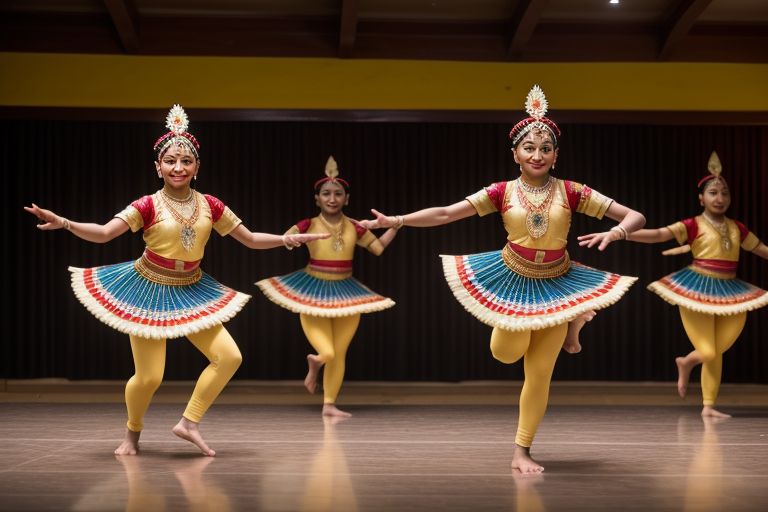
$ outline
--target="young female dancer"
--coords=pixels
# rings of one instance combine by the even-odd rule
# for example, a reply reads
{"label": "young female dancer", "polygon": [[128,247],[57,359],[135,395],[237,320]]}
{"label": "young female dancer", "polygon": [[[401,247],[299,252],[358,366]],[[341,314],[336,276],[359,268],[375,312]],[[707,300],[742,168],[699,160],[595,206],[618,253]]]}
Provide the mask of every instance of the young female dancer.
{"label": "young female dancer", "polygon": [[741,248],[768,260],[768,248],[740,222],[728,218],[725,214],[731,202],[730,189],[721,174],[722,167],[717,154],[713,151],[708,164],[709,174],[698,182],[699,200],[703,210],[701,214],[658,229],[643,229],[631,234],[631,240],[646,243],[658,243],[674,239],[683,247],[664,252],[667,254],[678,254],[691,251],[694,259],[691,265],[650,284],[648,288],[669,303],[678,306],[685,331],[695,349],[685,356],[675,358],[678,371],[678,394],[685,396],[691,371],[697,364],[702,364],[701,381],[703,400],[702,417],[731,417],[714,408],[721,382],[723,353],[731,347],[743,329],[748,311],[768,305],[768,292],[735,277]]}
{"label": "young female dancer", "polygon": [[330,156],[326,165],[326,176],[315,183],[315,202],[320,209],[319,216],[297,222],[285,234],[330,232],[330,238],[307,243],[311,259],[305,268],[284,276],[268,278],[256,283],[268,298],[280,306],[299,314],[302,327],[307,338],[317,354],[307,354],[308,370],[304,384],[310,393],[315,393],[319,369],[325,364],[323,379],[324,404],[322,410],[322,416],[350,417],[350,413],[338,409],[335,403],[344,378],[346,352],[358,327],[361,314],[384,310],[394,305],[393,301],[377,294],[352,277],[352,261],[356,245],[380,256],[398,232],[396,228],[391,228],[378,238],[357,222],[344,216],[343,209],[349,202],[349,183],[339,177],[336,161]]}
{"label": "young female dancer", "polygon": [[622,239],[645,223],[642,215],[605,197],[587,186],[554,178],[550,173],[557,159],[560,130],[554,122],[546,117],[547,103],[541,88],[535,85],[527,97],[526,109],[530,115],[513,127],[509,135],[515,162],[520,165],[521,176],[517,179],[496,183],[450,206],[430,208],[400,216],[388,217],[374,210],[375,220],[362,222],[368,228],[400,226],[426,227],[446,224],[471,216],[499,212],[508,233],[507,242],[502,250],[463,256],[442,256],[446,278],[455,296],[470,313],[493,328],[490,345],[493,356],[504,363],[512,363],[524,357],[525,380],[520,399],[520,413],[511,468],[524,473],[540,472],[544,469],[531,458],[529,451],[538,426],[546,410],[552,370],[567,334],[572,341],[573,352],[578,350],[578,331],[596,310],[616,302],[636,279],[594,269],[571,261],[565,249],[572,211],[601,219],[604,215],[620,223],[608,231],[596,234],[584,245],[604,250],[611,242]]}
{"label": "young female dancer", "polygon": [[78,298],[94,316],[111,327],[129,335],[136,373],[127,383],[125,393],[128,418],[125,438],[115,451],[116,455],[133,455],[137,453],[145,413],[164,373],[167,338],[187,337],[211,362],[200,376],[189,402],[173,433],[197,446],[204,455],[214,456],[215,452],[204,441],[197,424],[240,365],[242,357],[236,344],[222,324],[236,314],[250,297],[218,283],[198,268],[212,229],[223,236],[230,235],[251,249],[267,249],[285,245],[288,249],[329,235],[313,234],[274,235],[250,232],[235,214],[217,198],[199,193],[191,187],[200,169],[199,142],[188,130],[188,119],[183,109],[176,104],[167,116],[168,132],[154,144],[156,175],[163,180],[163,188],[133,202],[104,225],[71,221],[34,204],[24,208],[39,219],[41,230],[66,229],[79,238],[96,243],[106,243],[128,231],[143,229],[146,248],[139,260],[92,268],[71,268],[73,290]]}

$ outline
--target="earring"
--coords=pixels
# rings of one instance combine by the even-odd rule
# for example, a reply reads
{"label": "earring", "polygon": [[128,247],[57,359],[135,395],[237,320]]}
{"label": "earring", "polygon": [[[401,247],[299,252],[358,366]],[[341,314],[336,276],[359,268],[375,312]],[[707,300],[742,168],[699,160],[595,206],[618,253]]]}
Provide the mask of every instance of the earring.
{"label": "earring", "polygon": [[551,167],[552,170],[556,169],[555,168],[555,163],[553,163]]}
{"label": "earring", "polygon": [[197,180],[197,176],[196,174],[193,178],[194,182],[195,181]]}

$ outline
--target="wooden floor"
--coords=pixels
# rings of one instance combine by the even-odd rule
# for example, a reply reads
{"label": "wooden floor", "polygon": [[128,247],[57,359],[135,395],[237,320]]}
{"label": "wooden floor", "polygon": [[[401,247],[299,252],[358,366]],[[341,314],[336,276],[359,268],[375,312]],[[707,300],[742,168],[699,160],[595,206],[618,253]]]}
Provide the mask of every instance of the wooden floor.
{"label": "wooden floor", "polygon": [[[350,511],[650,511],[713,511],[768,510],[768,407],[736,405],[722,407],[735,418],[717,422],[702,422],[697,405],[594,405],[551,405],[538,434],[532,455],[547,468],[541,477],[514,476],[509,466],[518,409],[512,404],[469,405],[462,397],[453,405],[445,392],[440,405],[352,405],[353,418],[334,424],[321,420],[318,405],[233,403],[233,393],[212,408],[203,424],[203,431],[218,457],[201,457],[194,448],[169,433],[184,407],[170,399],[153,404],[145,421],[141,456],[116,458],[111,453],[121,436],[125,419],[124,406],[116,400],[76,400],[44,401],[38,392],[25,401],[7,389],[0,397],[0,510],[84,510],[173,511],[177,510]],[[595,396],[606,390],[595,388]]]}

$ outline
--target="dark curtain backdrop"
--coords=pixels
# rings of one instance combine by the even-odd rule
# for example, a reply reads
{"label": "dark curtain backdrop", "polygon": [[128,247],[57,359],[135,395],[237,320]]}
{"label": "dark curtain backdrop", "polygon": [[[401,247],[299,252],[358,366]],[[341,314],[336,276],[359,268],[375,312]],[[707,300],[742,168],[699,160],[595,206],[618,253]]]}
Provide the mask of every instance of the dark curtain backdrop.
{"label": "dark curtain backdrop", "polygon": [[[76,300],[69,286],[68,266],[92,266],[135,259],[144,247],[140,234],[127,234],[104,246],[84,242],[63,231],[40,232],[21,206],[34,202],[74,220],[104,223],[134,199],[157,190],[151,145],[162,132],[161,123],[5,121],[0,122],[0,157],[3,185],[3,331],[0,364],[3,378],[126,379],[133,370],[128,338],[98,322]],[[310,185],[322,175],[327,156],[333,154],[353,188],[347,215],[362,219],[373,206],[391,215],[454,202],[490,183],[517,177],[505,136],[510,126],[497,124],[344,123],[318,122],[199,122],[191,125],[202,144],[199,190],[220,197],[252,230],[281,233],[296,221],[317,214]],[[507,366],[492,359],[488,348],[490,328],[475,320],[454,300],[442,276],[438,254],[460,254],[501,248],[505,234],[496,214],[431,229],[404,228],[382,258],[358,251],[354,272],[366,285],[398,302],[394,309],[365,316],[348,355],[348,380],[457,380],[522,378],[522,364]],[[765,200],[768,195],[768,127],[566,125],[555,175],[584,183],[646,214],[649,227],[663,226],[700,212],[695,186],[713,149],[718,151],[734,196],[729,215],[744,222],[763,240],[768,240]],[[604,253],[582,249],[572,241],[568,248],[574,260],[640,278],[621,302],[602,312],[582,331],[583,352],[575,356],[561,354],[555,379],[614,380],[671,380],[675,375],[674,357],[691,350],[676,309],[644,289],[649,282],[688,264],[691,255],[663,257],[662,247],[617,242]],[[212,235],[202,267],[220,281],[254,297],[228,327],[245,355],[237,379],[299,379],[305,374],[305,356],[309,349],[296,316],[270,303],[253,284],[258,279],[295,270],[306,262],[306,250],[250,251],[233,240]],[[743,334],[725,357],[724,382],[766,382],[768,308],[750,313]],[[206,362],[185,340],[169,341],[166,379],[195,379]],[[739,276],[767,288],[768,262],[742,252]],[[610,228],[613,223],[576,215],[571,236]]]}

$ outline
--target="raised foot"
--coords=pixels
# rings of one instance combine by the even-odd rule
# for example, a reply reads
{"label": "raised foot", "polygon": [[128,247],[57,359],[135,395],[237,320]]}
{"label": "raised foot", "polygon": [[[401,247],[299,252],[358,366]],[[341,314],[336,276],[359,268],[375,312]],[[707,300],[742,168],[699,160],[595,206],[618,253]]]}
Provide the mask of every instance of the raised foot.
{"label": "raised foot", "polygon": [[728,414],[718,411],[710,406],[704,406],[700,415],[704,418],[715,418],[722,419],[731,418],[732,416]]}
{"label": "raised foot", "polygon": [[678,376],[677,387],[678,393],[681,398],[685,398],[687,392],[687,388],[692,368],[692,365],[688,364],[685,357],[676,357],[675,361],[678,371]]}
{"label": "raised foot", "polygon": [[341,410],[337,408],[334,404],[324,404],[322,411],[322,416],[327,417],[344,418],[348,418],[352,416],[352,414]]}
{"label": "raised foot", "polygon": [[185,418],[182,418],[177,425],[173,427],[172,432],[180,438],[192,443],[199,448],[204,455],[212,457],[215,456],[215,451],[208,446],[203,439],[199,431],[198,424]]}
{"label": "raised foot", "polygon": [[579,334],[585,323],[590,321],[595,317],[596,313],[595,311],[588,311],[571,320],[568,325],[567,335],[562,347],[567,353],[574,354],[579,353],[582,349],[579,338]]}
{"label": "raised foot", "polygon": [[139,448],[139,440],[141,432],[136,432],[126,429],[125,437],[121,444],[115,449],[114,454],[117,455],[134,455],[138,454]]}
{"label": "raised foot", "polygon": [[513,472],[516,471],[522,474],[536,474],[544,471],[544,467],[535,462],[531,457],[529,449],[515,444],[515,449],[511,465]]}
{"label": "raised foot", "polygon": [[308,372],[304,380],[304,386],[310,394],[314,394],[317,388],[317,381],[319,369],[324,365],[323,361],[316,355],[312,354],[308,354],[306,358],[308,365]]}

